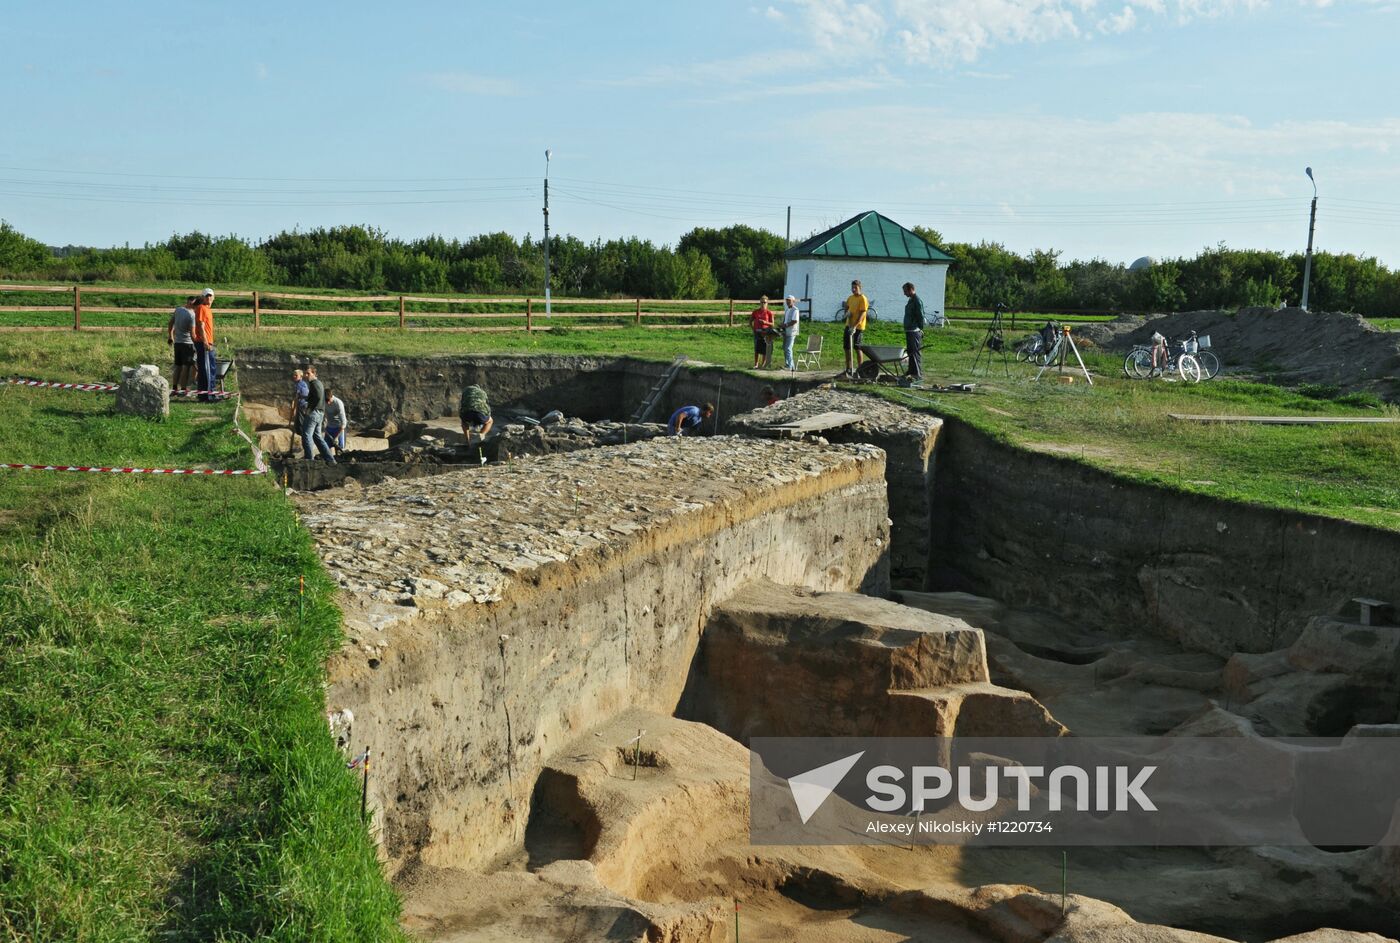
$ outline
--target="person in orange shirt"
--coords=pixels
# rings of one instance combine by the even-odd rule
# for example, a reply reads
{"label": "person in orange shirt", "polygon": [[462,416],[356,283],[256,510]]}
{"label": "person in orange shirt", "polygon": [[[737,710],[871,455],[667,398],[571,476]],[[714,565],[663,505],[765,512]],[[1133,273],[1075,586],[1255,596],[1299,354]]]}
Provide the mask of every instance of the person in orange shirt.
{"label": "person in orange shirt", "polygon": [[203,392],[199,399],[208,401],[215,390],[217,374],[214,322],[212,311],[214,293],[211,288],[205,288],[195,305],[195,325],[193,334],[196,351],[196,365],[198,369],[198,388]]}

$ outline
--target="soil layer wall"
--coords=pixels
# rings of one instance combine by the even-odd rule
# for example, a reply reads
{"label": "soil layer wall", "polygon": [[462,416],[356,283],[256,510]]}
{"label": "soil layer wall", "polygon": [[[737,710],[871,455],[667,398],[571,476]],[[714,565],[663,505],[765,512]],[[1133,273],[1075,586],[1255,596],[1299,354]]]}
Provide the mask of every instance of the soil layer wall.
{"label": "soil layer wall", "polygon": [[1140,628],[1179,640],[1184,646],[1221,655],[1275,650],[1292,644],[1313,615],[1337,613],[1356,596],[1400,601],[1400,534],[1338,520],[1198,496],[1129,481],[1064,458],[1023,450],[997,441],[960,421],[946,418],[938,452],[938,474],[934,489],[932,585],[938,589],[972,591],[1010,603],[1074,614],[1085,623],[1120,631]]}
{"label": "soil layer wall", "polygon": [[671,714],[681,697],[701,632],[713,607],[754,577],[815,589],[888,593],[888,537],[883,453],[866,446],[828,448],[720,437],[711,439],[661,440],[522,461],[509,466],[299,497],[301,512],[331,573],[342,583],[351,642],[331,663],[328,707],[354,711],[353,748],[374,750],[369,798],[391,874],[415,863],[457,867],[481,865],[520,846],[538,774],[547,758],[580,732],[633,706]]}
{"label": "soil layer wall", "polygon": [[[592,421],[629,418],[668,367],[665,363],[627,358],[554,355],[467,355],[402,356],[324,353],[315,357],[318,373],[327,388],[345,393],[353,427],[363,428],[456,415],[463,386],[476,383],[488,392],[494,410],[521,410],[539,415],[558,408],[567,415]],[[681,404],[712,402],[717,406],[720,431],[729,418],[763,404],[762,389],[771,385],[783,396],[829,381],[827,375],[737,372],[702,367],[684,367],[648,419],[661,423]],[[280,405],[291,401],[291,370],[306,365],[308,358],[283,351],[250,350],[240,352],[238,364],[239,386],[247,400]]]}

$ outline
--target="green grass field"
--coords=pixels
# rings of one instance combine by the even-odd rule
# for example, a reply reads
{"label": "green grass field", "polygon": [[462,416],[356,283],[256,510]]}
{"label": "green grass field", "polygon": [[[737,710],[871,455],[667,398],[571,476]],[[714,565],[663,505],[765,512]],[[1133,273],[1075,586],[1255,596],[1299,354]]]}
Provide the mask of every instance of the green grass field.
{"label": "green grass field", "polygon": [[[286,940],[381,939],[395,935],[396,899],[380,875],[359,814],[357,786],[325,734],[320,687],[323,661],[341,639],[331,589],[287,500],[267,478],[181,479],[0,471],[0,905],[0,932],[15,940],[263,939]],[[970,423],[1000,439],[1168,487],[1400,529],[1400,426],[1201,426],[1170,420],[1168,412],[1396,416],[1397,410],[1362,397],[1328,398],[1328,390],[1292,391],[1237,379],[1193,385],[1121,379],[1120,357],[1085,351],[1097,384],[1033,382],[1025,365],[970,376],[981,330],[964,326],[930,333],[925,368],[932,382],[977,379],[974,396],[883,390],[882,395]],[[113,414],[109,395],[0,386],[1,461],[247,467],[247,447],[230,431],[230,406],[175,403],[169,423],[149,423]],[[751,352],[744,328],[468,334],[365,331],[336,326],[297,332],[224,331],[221,354],[260,345],[313,356],[323,351],[411,354],[493,351],[630,355],[665,360],[680,352],[730,368],[746,368]],[[164,339],[148,333],[0,333],[0,373],[63,380],[113,380],[121,364],[167,361]],[[839,326],[817,325],[827,342],[826,365],[839,366]],[[871,342],[901,342],[896,326],[882,321],[871,328]],[[298,619],[297,579],[307,575],[306,616]]]}
{"label": "green grass field", "polygon": [[[324,660],[340,641],[339,617],[328,581],[286,498],[268,478],[209,479],[0,471],[0,870],[0,938],[25,941],[242,940],[377,940],[395,937],[397,901],[379,873],[370,839],[360,821],[358,785],[325,733],[321,689]],[[249,450],[231,431],[232,405],[175,404],[170,422],[154,423],[112,413],[112,395],[0,386],[5,460],[248,468]],[[0,342],[7,372],[16,369],[13,347]],[[97,360],[83,365],[108,376],[114,362]],[[299,617],[299,580],[306,575],[305,618]]]}

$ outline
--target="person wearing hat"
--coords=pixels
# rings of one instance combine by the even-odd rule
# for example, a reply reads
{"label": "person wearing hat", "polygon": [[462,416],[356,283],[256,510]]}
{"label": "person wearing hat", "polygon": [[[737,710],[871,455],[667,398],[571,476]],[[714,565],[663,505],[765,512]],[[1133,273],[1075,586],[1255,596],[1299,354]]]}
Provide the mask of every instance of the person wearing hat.
{"label": "person wearing hat", "polygon": [[196,351],[196,365],[198,369],[198,387],[202,392],[199,398],[204,401],[211,400],[217,380],[217,367],[214,324],[212,309],[214,294],[212,288],[204,288],[195,305],[195,321],[194,340]]}
{"label": "person wearing hat", "polygon": [[783,333],[784,368],[789,371],[795,371],[794,347],[799,331],[800,314],[796,297],[791,294],[785,298],[783,319],[781,326]]}

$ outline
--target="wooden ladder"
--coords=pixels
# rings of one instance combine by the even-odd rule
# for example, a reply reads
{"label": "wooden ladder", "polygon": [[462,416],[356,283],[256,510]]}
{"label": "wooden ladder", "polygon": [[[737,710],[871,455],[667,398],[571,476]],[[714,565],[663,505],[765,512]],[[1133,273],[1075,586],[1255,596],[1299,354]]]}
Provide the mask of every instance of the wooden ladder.
{"label": "wooden ladder", "polygon": [[689,358],[685,355],[678,355],[650,391],[631,417],[631,421],[635,423],[645,422],[657,404],[671,385]]}

